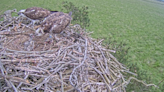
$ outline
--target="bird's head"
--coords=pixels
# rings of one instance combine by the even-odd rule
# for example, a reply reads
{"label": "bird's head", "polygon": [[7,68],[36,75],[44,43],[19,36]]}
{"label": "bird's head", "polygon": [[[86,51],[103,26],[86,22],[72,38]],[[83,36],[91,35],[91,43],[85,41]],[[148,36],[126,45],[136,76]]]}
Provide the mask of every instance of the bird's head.
{"label": "bird's head", "polygon": [[17,12],[17,9],[13,9],[12,12]]}
{"label": "bird's head", "polygon": [[23,9],[19,11],[18,14],[19,15],[20,15],[25,12],[25,9]]}

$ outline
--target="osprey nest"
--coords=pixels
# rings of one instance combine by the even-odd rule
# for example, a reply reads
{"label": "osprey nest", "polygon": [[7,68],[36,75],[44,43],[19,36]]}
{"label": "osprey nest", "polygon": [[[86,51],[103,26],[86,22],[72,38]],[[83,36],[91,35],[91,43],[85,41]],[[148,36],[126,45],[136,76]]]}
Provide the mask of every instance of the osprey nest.
{"label": "osprey nest", "polygon": [[50,92],[112,92],[125,92],[125,88],[132,78],[126,80],[122,73],[129,73],[133,74],[120,63],[117,60],[111,53],[114,53],[115,51],[107,49],[101,45],[103,40],[99,40],[99,41],[92,39],[86,31],[80,27],[80,25],[69,26],[64,30],[62,35],[57,33],[55,37],[51,35],[53,34],[47,33],[41,36],[36,36],[35,33],[37,27],[38,29],[38,25],[34,25],[33,27],[30,27],[27,19],[23,19],[19,16],[11,17],[11,16],[6,18],[2,21],[0,21],[0,56],[1,54],[0,63],[0,91],[5,92]]}

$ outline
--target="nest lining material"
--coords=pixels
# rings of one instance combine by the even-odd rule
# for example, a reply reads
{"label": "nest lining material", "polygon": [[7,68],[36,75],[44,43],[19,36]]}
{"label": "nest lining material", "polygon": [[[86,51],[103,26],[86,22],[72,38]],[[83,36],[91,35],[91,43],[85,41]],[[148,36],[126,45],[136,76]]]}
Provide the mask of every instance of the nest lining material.
{"label": "nest lining material", "polygon": [[124,73],[130,73],[136,75],[132,73],[121,64],[117,60],[111,53],[115,52],[115,51],[107,49],[101,45],[103,40],[98,41],[91,38],[87,32],[78,25],[70,26],[65,29],[62,35],[52,36],[52,34],[47,33],[41,36],[35,36],[35,27],[33,28],[28,26],[28,23],[22,21],[22,18],[18,17],[13,17],[8,20],[1,21],[0,28],[0,55],[1,53],[0,66],[1,71],[0,76],[0,84],[1,86],[0,91],[13,91],[17,92],[22,91],[28,91],[26,92],[33,91],[38,92],[42,91],[47,92],[77,92],[75,91],[84,92],[89,92],[87,91],[96,92],[125,92],[125,86],[131,81],[125,79]]}

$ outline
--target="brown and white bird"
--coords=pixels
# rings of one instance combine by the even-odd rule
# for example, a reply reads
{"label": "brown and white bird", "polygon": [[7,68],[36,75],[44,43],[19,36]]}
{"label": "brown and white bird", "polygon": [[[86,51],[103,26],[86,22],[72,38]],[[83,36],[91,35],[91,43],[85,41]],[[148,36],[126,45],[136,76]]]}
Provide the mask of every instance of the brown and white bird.
{"label": "brown and white bird", "polygon": [[30,8],[24,9],[19,11],[18,14],[19,15],[27,18],[32,21],[33,26],[36,22],[41,22],[39,21],[45,18],[54,12],[57,12],[55,11],[50,11],[46,9],[38,7],[32,7]]}
{"label": "brown and white bird", "polygon": [[52,34],[58,34],[62,32],[70,23],[72,19],[71,14],[72,16],[72,12],[69,13],[69,14],[61,12],[55,12],[49,15],[49,16],[45,18],[41,24],[41,27],[36,30],[36,34],[37,33],[41,32],[39,31],[44,32],[48,32]]}

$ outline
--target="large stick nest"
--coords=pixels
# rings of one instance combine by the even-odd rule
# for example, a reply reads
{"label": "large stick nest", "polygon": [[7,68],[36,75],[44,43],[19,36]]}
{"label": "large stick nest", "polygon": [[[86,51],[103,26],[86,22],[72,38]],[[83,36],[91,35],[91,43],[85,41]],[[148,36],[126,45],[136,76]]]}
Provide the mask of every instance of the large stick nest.
{"label": "large stick nest", "polygon": [[47,92],[89,92],[87,91],[96,92],[111,92],[109,91],[116,92],[124,92],[126,86],[129,82],[125,80],[123,73],[130,73],[128,69],[127,69],[120,63],[117,60],[111,53],[114,53],[114,51],[104,48],[101,44],[102,40],[97,41],[88,36],[89,34],[83,29],[78,25],[70,26],[65,29],[62,35],[58,33],[56,36],[52,36],[52,34],[47,33],[41,36],[35,36],[35,27],[33,28],[28,26],[28,23],[24,22],[20,22],[21,17],[12,17],[8,20],[1,21],[0,28],[0,52],[1,56],[0,61],[0,67],[1,71],[0,76],[0,91],[17,92],[21,91],[42,92],[42,91]]}

